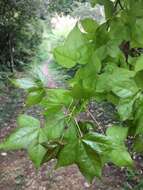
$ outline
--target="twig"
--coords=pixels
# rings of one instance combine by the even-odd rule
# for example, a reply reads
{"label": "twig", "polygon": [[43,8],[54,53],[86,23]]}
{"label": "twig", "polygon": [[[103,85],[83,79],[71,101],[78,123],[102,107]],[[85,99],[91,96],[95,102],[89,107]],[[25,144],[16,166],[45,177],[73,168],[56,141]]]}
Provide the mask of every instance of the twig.
{"label": "twig", "polygon": [[81,137],[83,137],[83,135],[80,128],[76,118],[74,118],[74,120],[78,129],[80,136]]}
{"label": "twig", "polygon": [[101,125],[99,123],[93,115],[88,109],[87,112],[88,112],[90,116],[96,124],[100,130],[101,129],[102,129]]}

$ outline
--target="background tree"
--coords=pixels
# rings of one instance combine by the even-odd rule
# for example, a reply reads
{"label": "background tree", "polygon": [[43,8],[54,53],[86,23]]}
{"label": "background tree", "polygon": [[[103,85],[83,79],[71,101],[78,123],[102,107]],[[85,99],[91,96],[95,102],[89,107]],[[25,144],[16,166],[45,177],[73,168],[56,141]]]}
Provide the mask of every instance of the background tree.
{"label": "background tree", "polygon": [[26,1],[22,0],[18,1],[12,0],[3,0],[1,1],[0,2],[0,69],[4,71],[7,67],[8,68],[13,72],[14,66],[17,66],[23,63],[28,63],[29,59],[33,56],[34,52],[41,40],[42,28],[40,25],[39,17],[39,13],[40,1],[38,0],[28,0]]}

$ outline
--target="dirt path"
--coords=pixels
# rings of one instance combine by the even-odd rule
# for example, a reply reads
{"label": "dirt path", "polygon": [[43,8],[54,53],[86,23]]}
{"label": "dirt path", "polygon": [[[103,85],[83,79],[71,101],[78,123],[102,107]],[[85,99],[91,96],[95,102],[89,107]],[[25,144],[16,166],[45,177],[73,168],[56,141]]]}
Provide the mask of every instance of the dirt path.
{"label": "dirt path", "polygon": [[71,166],[65,169],[64,168],[62,169],[54,170],[55,161],[51,161],[49,164],[45,164],[38,172],[36,172],[32,164],[28,159],[26,154],[24,152],[20,151],[18,152],[9,152],[7,156],[0,156],[0,190],[107,190],[115,190],[115,189],[119,190],[121,189],[122,181],[122,177],[120,173],[115,170],[117,169],[112,169],[112,173],[109,168],[106,168],[106,176],[100,181],[96,180],[93,185],[90,186],[84,179],[79,172],[76,166]]}
{"label": "dirt path", "polygon": [[[55,160],[53,160],[49,163],[42,166],[40,170],[36,171],[31,162],[28,158],[27,154],[23,151],[17,151],[15,152],[11,151],[9,152],[0,152],[0,190],[123,190],[123,184],[125,180],[124,172],[117,168],[112,166],[106,166],[103,173],[104,173],[103,177],[100,182],[97,178],[92,185],[89,185],[80,173],[76,166],[71,166],[67,168],[62,168],[54,171]],[[16,118],[19,113],[21,113],[23,107],[24,97],[23,91],[21,91],[18,89],[8,88],[5,93],[0,96],[0,103],[1,107],[0,118],[0,138],[1,140],[13,130],[16,126]],[[44,66],[45,75],[49,76],[47,67]],[[56,85],[53,81],[51,75],[50,78],[51,86]],[[29,113],[33,114],[33,110],[30,110]]]}

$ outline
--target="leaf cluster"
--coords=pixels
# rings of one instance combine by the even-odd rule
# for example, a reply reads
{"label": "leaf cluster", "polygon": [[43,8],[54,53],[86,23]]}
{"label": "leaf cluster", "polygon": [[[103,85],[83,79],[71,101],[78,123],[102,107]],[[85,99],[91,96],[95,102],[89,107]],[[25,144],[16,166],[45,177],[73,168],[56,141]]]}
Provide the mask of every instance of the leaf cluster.
{"label": "leaf cluster", "polygon": [[[143,66],[143,55],[140,53],[130,54],[131,50],[138,50],[142,48],[143,44],[142,32],[143,30],[143,12],[142,14],[143,2],[140,0],[135,1],[129,0],[122,0],[113,2],[109,0],[104,1],[93,0],[92,3],[94,5],[98,3],[105,6],[106,22],[100,25],[93,20],[89,18],[79,21],[70,33],[64,43],[54,49],[54,56],[59,65],[65,68],[74,68],[78,63],[79,67],[72,79],[68,80],[67,89],[61,88],[49,89],[44,86],[43,80],[19,79],[15,81],[18,86],[27,90],[28,94],[26,102],[27,106],[31,106],[37,104],[42,107],[45,120],[44,126],[40,127],[40,122],[36,119],[30,116],[22,115],[18,118],[18,129],[5,140],[0,146],[0,148],[7,149],[17,149],[22,148],[27,149],[30,157],[37,167],[53,158],[57,158],[57,167],[76,164],[84,176],[91,182],[95,176],[101,177],[103,166],[107,163],[112,163],[120,167],[127,167],[132,168],[134,164],[131,156],[126,145],[127,138],[131,136],[134,141],[131,148],[133,152],[143,152]],[[92,116],[87,106],[91,99],[98,101],[103,101],[111,102],[116,107],[120,124],[109,127],[103,135],[98,132],[98,124],[95,119],[96,127],[92,123],[80,121],[79,117],[81,112],[87,112]]]}

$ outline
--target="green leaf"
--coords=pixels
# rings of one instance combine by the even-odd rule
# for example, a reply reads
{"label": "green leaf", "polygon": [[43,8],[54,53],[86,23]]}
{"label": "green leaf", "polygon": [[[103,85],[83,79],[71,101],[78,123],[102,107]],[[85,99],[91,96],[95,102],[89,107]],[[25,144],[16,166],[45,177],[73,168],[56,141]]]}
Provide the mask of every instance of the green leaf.
{"label": "green leaf", "polygon": [[[143,34],[143,21],[141,17],[140,19],[136,19],[134,23],[133,22],[131,30],[132,36],[133,45],[138,47],[142,47],[143,43],[142,32]],[[138,13],[138,10],[137,11]]]}
{"label": "green leaf", "polygon": [[131,97],[137,93],[139,89],[138,88],[136,84],[133,80],[128,80],[120,83],[118,83],[118,86],[114,86],[112,89],[112,92],[116,94],[118,97],[122,98],[126,98]]}
{"label": "green leaf", "polygon": [[108,93],[106,97],[107,98],[107,102],[108,101],[114,105],[118,105],[119,103],[119,99],[116,95],[112,93]]}
{"label": "green leaf", "polygon": [[73,121],[69,121],[69,117],[66,122],[66,126],[67,128],[64,133],[64,140],[67,142],[74,142],[76,140],[78,135],[77,126],[74,126],[77,124]]}
{"label": "green leaf", "polygon": [[116,40],[110,40],[106,45],[107,54],[111,56],[113,58],[117,58],[120,54],[121,52],[119,48],[119,42]]}
{"label": "green leaf", "polygon": [[77,150],[78,145],[78,141],[77,140],[73,140],[75,141],[68,143],[70,144],[65,145],[63,149],[61,150],[59,154],[58,159],[57,167],[63,166],[67,166],[72,164],[76,162]]}
{"label": "green leaf", "polygon": [[102,155],[109,154],[109,153],[112,149],[112,144],[110,138],[109,138],[104,135],[98,133],[92,132],[89,133],[83,137],[82,142],[83,142],[97,153],[97,154]]}
{"label": "green leaf", "polygon": [[37,104],[39,104],[42,100],[45,95],[45,91],[42,89],[29,93],[28,97],[27,95],[26,104],[27,106],[31,106]]}
{"label": "green leaf", "polygon": [[105,0],[104,3],[104,7],[106,19],[110,19],[113,15],[114,11],[114,3],[113,2],[109,0]]}
{"label": "green leaf", "polygon": [[101,175],[102,166],[102,162],[100,156],[94,151],[89,147],[84,144],[85,143],[79,142],[78,146],[77,147],[76,163],[78,166],[81,172],[86,178],[88,180],[91,182],[95,176],[100,177]]}
{"label": "green leaf", "polygon": [[143,55],[139,56],[136,60],[135,65],[135,72],[137,72],[143,70]]}
{"label": "green leaf", "polygon": [[126,24],[121,17],[114,17],[112,20],[111,24],[110,25],[110,29],[109,33],[110,37],[110,40],[118,40],[119,44],[120,45],[124,40],[129,41],[130,41],[131,35],[131,34],[130,30],[129,25]]}
{"label": "green leaf", "polygon": [[98,93],[109,92],[111,89],[109,85],[111,84],[107,83],[107,81],[110,81],[110,75],[108,73],[104,73],[100,75],[99,74],[98,79],[96,85],[96,92]]}
{"label": "green leaf", "polygon": [[39,168],[40,167],[42,162],[43,162],[43,159],[46,154],[47,150],[40,144],[32,144],[28,149],[28,153],[30,158],[33,162],[35,164],[36,168]]}
{"label": "green leaf", "polygon": [[133,150],[138,153],[143,153],[143,135],[139,135],[137,136],[136,137],[134,140],[133,145]]}
{"label": "green leaf", "polygon": [[91,88],[90,90],[88,86],[88,88],[84,88],[83,83],[81,82],[79,83],[74,85],[71,91],[71,96],[76,99],[85,99],[85,100],[89,98],[94,96],[94,92]]}
{"label": "green leaf", "polygon": [[120,167],[129,167],[129,168],[133,166],[133,161],[130,155],[127,151],[126,148],[125,149],[122,145],[121,147],[119,146],[115,148],[115,150],[110,153],[111,161],[112,162],[116,165]]}
{"label": "green leaf", "polygon": [[129,4],[128,5],[130,8],[130,12],[129,13],[134,17],[139,17],[139,18],[143,16],[142,7],[143,9],[143,2],[141,1],[136,1],[130,0],[125,2]]}
{"label": "green leaf", "polygon": [[1,146],[5,149],[9,150],[12,149],[18,149],[27,148],[35,139],[39,138],[40,132],[41,134],[40,124],[39,120],[36,119],[30,116],[24,115],[20,115],[22,116],[19,116],[18,120],[17,124],[18,122],[19,127],[8,137],[6,139],[2,144]]}
{"label": "green leaf", "polygon": [[85,31],[85,32],[95,35],[96,30],[98,27],[99,26],[98,23],[94,20],[90,18],[86,18],[80,21],[80,22]]}
{"label": "green leaf", "polygon": [[76,139],[65,145],[64,148],[60,151],[58,159],[58,166],[66,166],[75,163],[77,164],[82,174],[90,181],[92,181],[95,176],[100,177],[101,175],[101,170],[103,165],[102,160],[102,159],[100,156],[110,151],[111,151],[111,143],[109,139],[106,136],[95,133],[90,133],[83,137],[83,139]]}
{"label": "green leaf", "polygon": [[96,31],[96,36],[95,34],[96,40],[95,38],[96,42],[96,45],[95,43],[96,47],[96,51],[100,52],[97,54],[101,55],[99,56],[100,60],[101,60],[105,59],[106,55],[106,46],[107,42],[111,41],[110,40],[109,36],[109,32],[107,30],[107,23],[104,23],[100,25]]}
{"label": "green leaf", "polygon": [[138,87],[138,88],[143,89],[143,71],[138,71],[140,72],[137,72],[134,78],[135,81]]}
{"label": "green leaf", "polygon": [[70,91],[63,89],[48,89],[47,91],[47,95],[43,98],[40,104],[44,109],[45,115],[47,116],[53,114],[57,112],[60,112],[58,111],[65,107],[68,107],[72,101],[72,96],[71,98],[69,91],[70,93]]}
{"label": "green leaf", "polygon": [[136,130],[135,134],[138,135],[143,134],[143,102],[141,98],[140,102],[135,111],[134,124],[136,128]]}
{"label": "green leaf", "polygon": [[122,142],[126,140],[128,133],[128,128],[127,128],[120,126],[111,126],[113,127],[109,127],[106,132],[107,136],[111,137],[113,141],[118,142]]}
{"label": "green leaf", "polygon": [[96,82],[96,78],[98,70],[99,72],[100,67],[100,63],[98,59],[98,57],[95,61],[97,62],[95,63],[87,64],[87,65],[79,69],[76,73],[75,77],[70,81],[70,85],[72,86],[71,92],[71,96],[78,99],[82,99],[80,98],[86,99],[93,96],[95,92]]}
{"label": "green leaf", "polygon": [[40,127],[40,123],[38,119],[34,118],[34,117],[23,114],[24,115],[19,115],[19,117],[17,119],[17,123],[20,128],[27,128],[25,127],[34,128],[32,127],[39,128]]}
{"label": "green leaf", "polygon": [[99,73],[101,71],[101,67],[102,67],[100,59],[98,57],[97,52],[93,52],[91,59],[92,69],[95,70],[95,73]]}
{"label": "green leaf", "polygon": [[118,102],[117,110],[122,121],[126,121],[125,120],[130,118],[132,115],[133,108],[134,102],[134,98],[131,97],[131,98],[120,99],[119,104]]}
{"label": "green leaf", "polygon": [[118,66],[114,67],[113,66],[113,71],[112,75],[114,79],[115,77],[115,79],[120,81],[124,80],[131,79],[135,76],[136,73],[133,71],[129,70],[125,68],[117,67]]}
{"label": "green leaf", "polygon": [[128,132],[128,128],[124,128],[120,126],[114,126],[109,128],[108,127],[106,134],[107,132],[107,136],[111,138],[113,145],[112,144],[113,148],[113,149],[111,153],[110,154],[110,161],[117,165],[117,166],[122,167],[131,167],[133,166],[133,162],[130,155],[127,150],[125,146],[124,141],[126,140]]}
{"label": "green leaf", "polygon": [[45,134],[49,140],[52,140],[57,139],[61,137],[64,131],[65,127],[65,116],[63,112],[59,112],[61,113],[57,113],[46,117],[46,121],[44,131],[45,129]]}
{"label": "green leaf", "polygon": [[71,68],[77,64],[77,63],[82,64],[87,64],[90,58],[92,52],[93,46],[91,42],[86,39],[84,35],[80,30],[77,24],[72,31],[70,33],[65,42],[63,46],[58,46],[60,47],[55,48],[54,52],[54,56],[57,62],[62,66],[67,68]]}
{"label": "green leaf", "polygon": [[41,145],[44,143],[48,141],[47,136],[46,138],[45,132],[43,128],[40,128],[37,136],[27,148],[28,149],[28,153],[30,158],[33,162],[34,163],[36,168],[39,168],[43,162],[43,160],[47,152],[47,149],[43,146]]}
{"label": "green leaf", "polygon": [[[115,91],[115,93],[117,93],[121,96],[123,96],[123,93],[120,92],[125,88],[128,89],[129,96],[130,95],[136,93],[138,89],[134,81],[130,80],[135,76],[135,72],[131,71],[127,70],[129,69],[120,68],[114,65],[107,65],[105,69],[106,69],[104,73],[98,76],[98,79],[96,85],[96,92],[100,93],[105,92]],[[108,80],[108,84],[107,82]],[[125,94],[124,95],[125,97]]]}
{"label": "green leaf", "polygon": [[58,46],[60,47],[56,47],[54,50],[54,56],[59,65],[60,65],[66,68],[71,68],[75,66],[78,62],[78,57],[80,56],[79,54],[74,52],[75,51],[71,52],[70,51],[70,50],[63,46]]}

